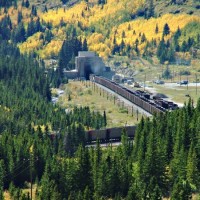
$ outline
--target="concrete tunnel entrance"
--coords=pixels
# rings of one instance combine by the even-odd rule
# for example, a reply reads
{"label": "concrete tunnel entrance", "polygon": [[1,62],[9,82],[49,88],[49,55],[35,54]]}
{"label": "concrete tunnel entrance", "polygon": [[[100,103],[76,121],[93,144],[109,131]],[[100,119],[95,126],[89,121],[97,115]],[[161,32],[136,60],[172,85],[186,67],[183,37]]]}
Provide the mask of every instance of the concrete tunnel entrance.
{"label": "concrete tunnel entrance", "polygon": [[90,65],[86,65],[85,68],[85,76],[86,80],[89,80],[90,74],[92,74],[91,66]]}

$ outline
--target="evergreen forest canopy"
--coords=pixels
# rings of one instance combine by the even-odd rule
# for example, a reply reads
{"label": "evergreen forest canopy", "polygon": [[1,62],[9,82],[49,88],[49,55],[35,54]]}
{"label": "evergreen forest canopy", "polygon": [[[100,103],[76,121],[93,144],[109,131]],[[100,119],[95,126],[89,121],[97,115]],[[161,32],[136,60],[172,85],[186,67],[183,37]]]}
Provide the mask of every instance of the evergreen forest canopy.
{"label": "evergreen forest canopy", "polygon": [[[43,175],[47,160],[51,160],[55,155],[65,158],[66,155],[73,156],[80,144],[85,145],[84,127],[98,129],[106,125],[105,117],[98,112],[91,112],[89,108],[76,108],[68,114],[61,108],[51,103],[50,83],[55,79],[55,72],[49,73],[47,77],[43,66],[35,60],[33,56],[21,55],[18,48],[14,45],[10,44],[6,41],[0,41],[0,89],[1,93],[0,106],[0,169],[0,199],[3,199],[3,191],[11,187],[10,193],[14,199],[18,197],[25,198],[15,187],[22,187],[26,181],[30,181],[30,159],[32,159],[33,163],[33,178],[35,182],[36,178],[40,180]],[[30,148],[33,148],[34,154],[30,157]]]}
{"label": "evergreen forest canopy", "polygon": [[165,196],[175,200],[180,199],[190,199],[193,193],[199,193],[200,153],[199,133],[200,99],[194,109],[191,101],[182,109],[149,119],[142,119],[137,128],[134,144],[127,139],[125,131],[122,137],[122,145],[115,148],[111,146],[103,150],[98,143],[95,148],[85,148],[84,128],[100,128],[106,125],[105,117],[97,113],[91,112],[89,108],[76,108],[68,114],[62,109],[50,102],[51,98],[49,87],[51,79],[45,75],[44,70],[32,56],[22,55],[16,47],[5,41],[1,41],[0,50],[0,90],[1,94],[0,107],[0,187],[0,196],[3,200],[4,190],[8,189],[13,199],[30,199],[30,194],[23,193],[22,189],[31,181],[30,174],[31,170],[36,189],[36,199],[46,200],[51,199],[86,199],[106,199],[110,198],[117,199],[160,199]]}

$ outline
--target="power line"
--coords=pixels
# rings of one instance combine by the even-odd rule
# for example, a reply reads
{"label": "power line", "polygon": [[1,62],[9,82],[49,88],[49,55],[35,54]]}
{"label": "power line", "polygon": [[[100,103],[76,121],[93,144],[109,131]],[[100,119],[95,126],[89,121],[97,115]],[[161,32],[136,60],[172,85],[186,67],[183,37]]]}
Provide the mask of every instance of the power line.
{"label": "power line", "polygon": [[[6,174],[4,177],[5,178],[10,176],[10,178],[15,178],[16,177],[26,170],[32,165],[30,163],[26,168],[19,172],[20,173],[15,174],[18,169],[22,166],[24,166],[22,165],[26,163],[30,160],[28,159],[27,158],[26,162],[25,162],[20,165],[17,166],[19,167],[14,168],[14,171]],[[34,162],[33,160],[33,164],[37,161],[39,160],[37,158]]]}
{"label": "power line", "polygon": [[[12,171],[16,171],[29,161],[29,159],[28,159],[24,162],[20,163],[12,169],[14,170]],[[7,173],[4,177],[8,177],[6,176],[12,175],[13,172],[11,172]]]}

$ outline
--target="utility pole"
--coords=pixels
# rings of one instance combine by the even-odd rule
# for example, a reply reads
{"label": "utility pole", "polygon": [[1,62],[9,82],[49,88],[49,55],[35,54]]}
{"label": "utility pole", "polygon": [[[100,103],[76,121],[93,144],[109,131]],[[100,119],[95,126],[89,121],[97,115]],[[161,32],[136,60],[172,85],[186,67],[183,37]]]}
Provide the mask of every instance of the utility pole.
{"label": "utility pole", "polygon": [[146,78],[146,74],[145,72],[144,83],[144,92],[145,90],[145,86]]}
{"label": "utility pole", "polygon": [[133,105],[132,107],[132,118],[133,116]]}
{"label": "utility pole", "polygon": [[30,176],[31,188],[30,199],[32,200],[32,196],[33,182],[32,184],[33,180],[33,174],[32,176],[33,168],[33,144],[30,148]]}
{"label": "utility pole", "polygon": [[197,74],[195,74],[196,78],[196,96],[197,94]]}

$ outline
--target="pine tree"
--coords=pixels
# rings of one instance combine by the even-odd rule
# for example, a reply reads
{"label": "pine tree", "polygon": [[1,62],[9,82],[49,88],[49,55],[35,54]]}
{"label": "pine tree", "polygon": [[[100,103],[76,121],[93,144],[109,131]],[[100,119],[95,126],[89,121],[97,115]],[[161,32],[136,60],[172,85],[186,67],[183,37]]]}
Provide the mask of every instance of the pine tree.
{"label": "pine tree", "polygon": [[141,43],[144,43],[146,41],[146,37],[144,33],[143,32],[141,39]]}
{"label": "pine tree", "polygon": [[78,177],[79,189],[82,191],[84,191],[85,188],[87,188],[88,184],[89,186],[91,181],[90,176],[91,168],[89,160],[89,154],[88,149],[83,147],[84,146],[79,146],[79,147],[76,153],[77,154],[78,166],[78,175],[77,179]]}
{"label": "pine tree", "polygon": [[158,24],[156,24],[155,33],[156,34],[158,34],[159,31]]}
{"label": "pine tree", "polygon": [[192,199],[192,193],[191,186],[190,186],[188,181],[187,180],[183,180],[179,179],[180,180],[177,180],[173,186],[173,189],[171,197],[172,200],[187,200]]}
{"label": "pine tree", "polygon": [[29,8],[30,5],[29,0],[26,0],[25,5],[26,8]]}
{"label": "pine tree", "polygon": [[139,48],[138,50],[139,41],[140,40],[136,39],[135,44],[135,51],[137,54],[138,56],[139,54]]}
{"label": "pine tree", "polygon": [[85,38],[82,45],[82,51],[88,51],[87,41],[86,38]]}
{"label": "pine tree", "polygon": [[4,182],[5,168],[3,160],[0,160],[0,199],[3,200],[4,200]]}
{"label": "pine tree", "polygon": [[29,37],[33,35],[36,31],[35,28],[35,24],[32,18],[31,17],[31,21],[28,23],[27,32],[27,37]]}
{"label": "pine tree", "polygon": [[143,171],[141,175],[145,179],[143,180],[147,185],[149,184],[153,184],[152,187],[148,188],[150,186],[147,186],[146,190],[144,194],[144,195],[148,195],[148,193],[151,193],[153,187],[154,189],[157,183],[159,187],[163,185],[163,180],[165,169],[165,161],[166,163],[165,156],[165,152],[162,151],[161,147],[158,142],[159,140],[159,134],[157,131],[157,123],[156,119],[153,119],[152,129],[150,135],[149,140],[147,145],[147,149],[144,162]]}
{"label": "pine tree", "polygon": [[32,5],[31,12],[31,13],[33,16],[37,16],[37,9],[35,5]]}
{"label": "pine tree", "polygon": [[170,29],[168,24],[167,23],[164,25],[163,32],[163,36],[165,36],[169,34],[170,34]]}
{"label": "pine tree", "polygon": [[199,185],[199,175],[197,157],[193,142],[192,143],[189,150],[187,161],[187,179],[189,183],[195,185],[197,188]]}
{"label": "pine tree", "polygon": [[24,26],[25,25],[21,22],[13,32],[12,39],[15,43],[24,42],[26,39],[26,32]]}
{"label": "pine tree", "polygon": [[42,28],[39,17],[38,17],[35,23],[35,32],[39,32],[42,31]]}
{"label": "pine tree", "polygon": [[148,3],[148,5],[146,17],[148,19],[152,17],[154,17],[154,5],[153,0],[149,0]]}
{"label": "pine tree", "polygon": [[53,38],[53,34],[52,34],[51,30],[47,30],[46,29],[44,38],[47,43],[51,42],[52,38]]}
{"label": "pine tree", "polygon": [[181,46],[181,49],[179,49],[183,52],[187,52],[188,50],[188,46],[185,40],[184,40]]}
{"label": "pine tree", "polygon": [[168,53],[167,58],[170,63],[171,63],[175,61],[175,50],[172,45],[171,45],[168,51]]}
{"label": "pine tree", "polygon": [[22,0],[22,2],[21,6],[24,7],[25,7],[25,3],[24,0]]}
{"label": "pine tree", "polygon": [[93,155],[94,157],[93,156],[92,171],[92,176],[94,188],[94,198],[98,199],[100,194],[100,191],[98,191],[102,188],[99,187],[99,169],[101,165],[100,165],[102,157],[102,152],[99,141],[97,141],[96,148],[94,151]]}
{"label": "pine tree", "polygon": [[20,11],[18,11],[17,22],[18,24],[22,21],[23,17],[22,12]]}
{"label": "pine tree", "polygon": [[174,38],[173,43],[174,47],[177,52],[179,52],[180,48],[179,43],[178,41],[180,36],[181,36],[181,31],[179,27],[178,28],[176,32],[175,32],[174,36],[173,40]]}

